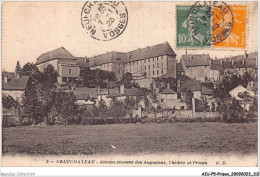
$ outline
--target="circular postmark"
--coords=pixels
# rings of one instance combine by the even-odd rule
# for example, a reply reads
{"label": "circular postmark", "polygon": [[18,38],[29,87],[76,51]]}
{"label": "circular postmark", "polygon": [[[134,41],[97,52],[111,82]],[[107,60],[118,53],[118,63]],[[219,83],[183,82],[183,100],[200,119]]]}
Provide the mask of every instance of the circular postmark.
{"label": "circular postmark", "polygon": [[127,25],[128,19],[128,14],[127,9],[122,1],[87,1],[83,7],[81,15],[81,19],[82,25],[86,32],[93,38],[98,40],[107,41],[111,40],[117,37],[123,33]]}
{"label": "circular postmark", "polygon": [[189,31],[194,39],[200,43],[203,44],[208,45],[212,45],[217,44],[225,40],[230,34],[233,28],[234,20],[234,18],[231,10],[228,5],[227,6],[224,2],[218,1],[211,1],[207,2],[205,1],[203,2],[197,1],[191,8],[188,14],[188,27]]}

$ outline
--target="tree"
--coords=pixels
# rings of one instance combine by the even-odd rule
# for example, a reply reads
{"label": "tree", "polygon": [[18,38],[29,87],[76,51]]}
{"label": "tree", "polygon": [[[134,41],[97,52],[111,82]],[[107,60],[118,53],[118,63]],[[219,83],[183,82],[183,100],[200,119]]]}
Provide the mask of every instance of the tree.
{"label": "tree", "polygon": [[25,91],[22,101],[22,105],[23,107],[21,115],[23,118],[26,117],[29,119],[28,121],[34,124],[39,124],[37,123],[43,122],[44,119],[43,118],[46,114],[46,110],[45,112],[44,108],[41,103],[38,99],[36,88],[37,87],[28,87]]}
{"label": "tree", "polygon": [[73,123],[75,121],[75,117],[77,113],[77,106],[75,102],[76,102],[76,98],[74,94],[71,92],[66,92],[59,90],[61,91],[56,92],[55,94],[54,105],[56,109],[57,113],[61,115],[66,125]]}
{"label": "tree", "polygon": [[110,117],[116,118],[120,118],[125,116],[126,114],[126,112],[123,102],[116,99],[113,99],[111,103],[109,108],[109,112],[108,112]]}
{"label": "tree", "polygon": [[258,100],[256,96],[255,98],[254,96],[253,101],[250,107],[250,112],[252,112],[257,113],[258,109]]}
{"label": "tree", "polygon": [[29,62],[25,64],[21,70],[21,76],[30,76],[32,80],[32,82],[33,84],[41,80],[42,78],[42,74],[39,70],[37,66],[35,64],[31,63],[30,64]]}
{"label": "tree", "polygon": [[21,67],[19,61],[17,61],[17,64],[15,69],[15,73],[20,76],[21,76]]}
{"label": "tree", "polygon": [[184,97],[182,98],[185,103],[186,103],[187,107],[187,109],[190,109],[188,110],[192,109],[192,104],[193,92],[189,89],[187,89],[186,87],[183,89]]}
{"label": "tree", "polygon": [[131,88],[132,86],[133,76],[132,78],[132,73],[127,72],[127,73],[124,74],[121,81],[119,82],[122,84],[124,84],[125,88]]}
{"label": "tree", "polygon": [[[246,111],[247,109],[247,105],[251,105],[253,101],[253,99],[254,97],[250,95],[247,91],[242,92],[244,93],[238,93],[238,97],[242,100],[239,101],[243,104],[243,107]],[[249,110],[249,107],[248,108]]]}
{"label": "tree", "polygon": [[222,116],[222,121],[226,123],[244,122],[243,115],[243,109],[240,104],[239,101],[234,98],[228,97],[222,101],[219,111]]}
{"label": "tree", "polygon": [[[4,115],[5,111],[6,113],[11,111],[11,108],[15,107],[13,108],[17,109],[19,105],[17,101],[15,101],[13,97],[9,95],[8,96],[2,95],[2,105],[4,109],[3,110],[3,117],[4,119]],[[3,123],[4,126],[4,123],[6,127],[7,125],[7,116],[6,119]]]}
{"label": "tree", "polygon": [[113,72],[96,69],[97,70],[92,70],[89,68],[83,68],[82,70],[81,68],[80,74],[81,86],[90,87],[103,87],[103,88],[107,87],[109,82],[113,82],[116,81],[115,73]]}
{"label": "tree", "polygon": [[43,72],[42,75],[41,83],[43,83],[48,87],[51,89],[52,88],[54,88],[54,84],[57,83],[57,79],[58,75],[57,71],[55,71],[54,66],[50,64],[48,65],[46,66],[48,67],[45,67]]}
{"label": "tree", "polygon": [[100,117],[106,117],[108,113],[108,109],[104,100],[102,99],[98,102],[98,106],[94,108],[94,115]]}

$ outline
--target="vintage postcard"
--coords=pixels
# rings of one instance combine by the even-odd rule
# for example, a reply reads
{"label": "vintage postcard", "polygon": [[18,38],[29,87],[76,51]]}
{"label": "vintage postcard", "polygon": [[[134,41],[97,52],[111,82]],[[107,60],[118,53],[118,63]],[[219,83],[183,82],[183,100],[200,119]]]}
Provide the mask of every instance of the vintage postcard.
{"label": "vintage postcard", "polygon": [[161,2],[127,1],[27,2],[2,2],[2,136],[1,140],[2,146],[1,166],[6,167],[98,167],[116,167],[120,166],[131,167],[258,167],[258,9],[258,2],[250,1],[179,1]]}

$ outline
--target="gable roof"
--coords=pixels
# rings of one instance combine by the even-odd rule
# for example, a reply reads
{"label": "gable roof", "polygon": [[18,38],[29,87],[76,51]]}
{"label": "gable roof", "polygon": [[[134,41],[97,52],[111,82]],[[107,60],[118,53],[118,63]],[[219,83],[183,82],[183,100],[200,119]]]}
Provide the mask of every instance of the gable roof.
{"label": "gable roof", "polygon": [[180,90],[183,91],[185,90],[185,88],[192,91],[192,92],[195,91],[201,91],[201,86],[200,81],[196,80],[190,80],[186,81],[182,81],[181,83]]}
{"label": "gable roof", "polygon": [[206,88],[208,87],[202,86],[201,89],[201,94],[204,95],[213,95],[213,90]]}
{"label": "gable roof", "polygon": [[37,58],[36,65],[49,61],[55,59],[74,59],[76,58],[63,47],[56,49],[45,53],[41,55]]}
{"label": "gable roof", "polygon": [[221,75],[224,74],[224,70],[222,66],[219,64],[211,64],[210,66],[210,70],[218,70]]}
{"label": "gable roof", "polygon": [[107,53],[96,56],[95,56],[88,58],[89,66],[91,67],[100,65],[108,63],[114,63],[118,62],[119,63],[124,61],[126,57],[126,53],[116,52],[112,51],[114,52],[107,52]]}
{"label": "gable roof", "polygon": [[176,55],[172,49],[168,42],[166,42],[164,43],[159,44],[152,46],[147,46],[147,47],[128,52],[127,55],[127,57],[125,61],[126,63],[129,62],[145,59],[151,58],[153,57],[167,55],[176,56]]}
{"label": "gable roof", "polygon": [[160,93],[162,94],[176,94],[174,91],[169,88],[167,88]]}
{"label": "gable roof", "polygon": [[74,93],[76,97],[77,100],[87,100],[88,98],[95,99],[97,98],[97,88],[80,87],[79,87],[77,88],[75,88]]}
{"label": "gable roof", "polygon": [[118,52],[112,51],[114,52],[109,52],[96,56],[95,56],[88,58],[90,67],[108,63],[117,63],[115,62],[122,63],[126,63],[154,57],[161,56],[165,55],[176,56],[176,55],[167,41],[164,43],[159,44],[152,46],[148,46],[144,48],[140,48],[129,52]]}
{"label": "gable roof", "polygon": [[134,87],[133,87],[129,89],[125,89],[125,92],[121,95],[124,96],[139,96],[143,95],[141,91],[138,89]]}
{"label": "gable roof", "polygon": [[15,78],[8,82],[7,83],[3,82],[2,85],[3,86],[2,89],[5,90],[25,90],[28,84],[29,78],[29,76],[21,76],[21,78]]}
{"label": "gable roof", "polygon": [[229,94],[233,97],[238,100],[242,100],[241,99],[238,95],[239,95],[239,93],[247,92],[250,96],[254,97],[255,96],[254,92],[251,91],[247,89],[240,85],[238,86],[229,92]]}
{"label": "gable roof", "polygon": [[209,66],[210,64],[210,59],[209,54],[191,54],[187,55],[182,55],[181,59],[182,63],[183,61],[186,67],[205,66]]}

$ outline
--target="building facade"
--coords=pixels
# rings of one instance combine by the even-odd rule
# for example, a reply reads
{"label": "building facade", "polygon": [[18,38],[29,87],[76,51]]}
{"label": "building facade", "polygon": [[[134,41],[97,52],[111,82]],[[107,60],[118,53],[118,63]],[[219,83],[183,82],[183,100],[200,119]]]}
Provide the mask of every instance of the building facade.
{"label": "building facade", "polygon": [[43,72],[46,67],[50,64],[53,65],[54,69],[58,72],[58,77],[57,79],[58,83],[62,83],[72,81],[77,78],[78,78],[80,73],[80,69],[77,58],[76,58],[71,54],[63,47],[62,47],[46,53],[45,53],[41,55],[37,58],[36,64],[41,72]]}

